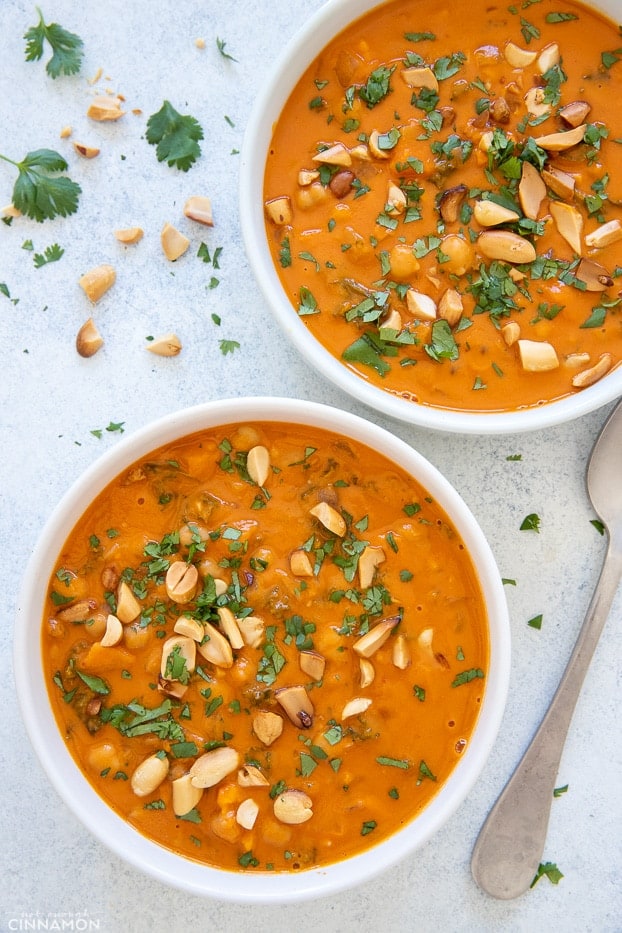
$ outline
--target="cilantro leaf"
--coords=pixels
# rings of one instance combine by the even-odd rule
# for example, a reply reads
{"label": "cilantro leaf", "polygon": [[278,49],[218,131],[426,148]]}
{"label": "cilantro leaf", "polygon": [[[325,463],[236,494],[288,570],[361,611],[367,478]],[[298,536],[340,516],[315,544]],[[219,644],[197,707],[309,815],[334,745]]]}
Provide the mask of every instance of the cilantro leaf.
{"label": "cilantro leaf", "polygon": [[431,334],[432,340],[431,344],[424,345],[425,350],[431,358],[439,362],[444,359],[455,360],[459,357],[458,347],[448,322],[442,319],[433,323]]}
{"label": "cilantro leaf", "polygon": [[40,149],[28,153],[20,163],[0,154],[0,158],[17,167],[19,174],[14,186],[12,200],[15,207],[27,216],[39,222],[59,216],[65,217],[77,210],[81,187],[65,175],[53,176],[49,173],[64,172],[68,167],[67,162],[58,152],[48,149]]}
{"label": "cilantro leaf", "polygon": [[217,37],[216,42],[218,50],[222,57],[231,61],[235,62],[239,61],[226,51],[226,42],[223,40]]}
{"label": "cilantro leaf", "polygon": [[156,151],[158,162],[166,161],[169,166],[179,168],[186,173],[202,153],[198,142],[204,138],[203,129],[196,119],[190,115],[181,115],[166,99],[157,113],[151,115],[148,120],[146,138],[149,143],[157,146]]}
{"label": "cilantro leaf", "polygon": [[35,253],[33,257],[33,261],[36,268],[40,268],[46,264],[58,261],[64,255],[64,249],[60,247],[58,243],[55,243],[45,248],[43,254]]}
{"label": "cilantro leaf", "polygon": [[546,876],[552,884],[558,884],[560,880],[564,877],[563,875],[555,863],[548,862],[544,863],[540,863],[536,874],[530,886],[532,889],[542,876]]}
{"label": "cilantro leaf", "polygon": [[231,353],[240,348],[240,342],[233,340],[221,339],[219,342],[219,346],[222,353],[224,355]]}
{"label": "cilantro leaf", "polygon": [[367,105],[367,107],[371,109],[389,94],[391,89],[390,84],[390,79],[396,66],[387,67],[383,65],[372,71],[367,80],[366,84],[359,88],[359,96]]}
{"label": "cilantro leaf", "polygon": [[38,24],[28,29],[24,36],[26,43],[25,56],[27,61],[33,61],[42,59],[44,48],[44,43],[46,39],[53,51],[52,58],[46,63],[46,73],[54,79],[61,74],[72,75],[80,71],[83,55],[83,41],[79,36],[66,30],[56,23],[45,24],[41,10],[36,7],[39,18]]}
{"label": "cilantro leaf", "polygon": [[531,530],[539,532],[540,528],[540,518],[538,514],[534,513],[529,513],[523,520],[520,526],[520,531]]}

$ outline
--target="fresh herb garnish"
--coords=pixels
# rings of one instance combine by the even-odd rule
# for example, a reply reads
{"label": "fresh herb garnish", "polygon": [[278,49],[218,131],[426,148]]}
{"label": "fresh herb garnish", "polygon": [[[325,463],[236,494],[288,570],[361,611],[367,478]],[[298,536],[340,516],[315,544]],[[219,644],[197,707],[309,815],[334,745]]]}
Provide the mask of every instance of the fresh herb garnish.
{"label": "fresh herb garnish", "polygon": [[551,883],[557,885],[564,876],[563,875],[555,863],[548,862],[540,864],[533,880],[531,883],[530,888],[534,887],[541,877],[546,876]]}
{"label": "fresh herb garnish", "polygon": [[55,243],[45,248],[43,254],[35,253],[33,257],[33,261],[36,268],[40,268],[45,265],[60,260],[64,253],[64,249],[60,247],[58,243]]}
{"label": "fresh herb garnish", "polygon": [[28,152],[21,162],[17,162],[0,153],[0,158],[16,167],[19,173],[13,189],[12,202],[17,209],[27,216],[39,222],[59,216],[66,217],[77,210],[81,187],[67,176],[56,174],[67,170],[68,164],[58,152],[48,149],[41,149]]}
{"label": "fresh herb garnish", "polygon": [[217,48],[222,57],[233,62],[239,61],[226,51],[226,42],[218,37],[217,36],[216,41]]}
{"label": "fresh herb garnish", "polygon": [[25,32],[26,48],[25,53],[26,61],[39,61],[43,56],[45,40],[53,50],[52,58],[46,63],[46,71],[49,76],[54,79],[60,75],[72,75],[80,72],[83,56],[83,41],[79,36],[68,31],[56,23],[46,24],[40,8],[36,7],[39,18],[39,22]]}
{"label": "fresh herb garnish", "polygon": [[454,679],[451,684],[452,687],[457,687],[468,683],[476,679],[480,679],[484,678],[484,672],[479,668],[472,668],[459,673]]}
{"label": "fresh herb garnish", "polygon": [[535,531],[539,533],[541,520],[539,515],[536,513],[529,513],[523,520],[520,526],[520,531],[531,530]]}
{"label": "fresh herb garnish", "polygon": [[181,115],[166,99],[157,113],[151,115],[148,119],[146,137],[149,143],[156,146],[156,153],[158,161],[166,161],[169,166],[179,168],[186,173],[202,153],[198,142],[204,138],[203,129],[196,119],[190,115]]}

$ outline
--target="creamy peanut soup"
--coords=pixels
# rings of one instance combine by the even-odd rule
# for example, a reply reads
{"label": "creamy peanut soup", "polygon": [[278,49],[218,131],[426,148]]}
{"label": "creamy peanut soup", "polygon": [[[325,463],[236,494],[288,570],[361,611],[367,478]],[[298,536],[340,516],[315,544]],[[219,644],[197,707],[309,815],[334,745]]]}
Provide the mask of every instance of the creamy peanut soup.
{"label": "creamy peanut soup", "polygon": [[389,836],[418,814],[442,786],[469,745],[485,687],[489,653],[486,608],[472,561],[449,518],[414,479],[377,451],[322,429],[259,422],[204,431],[160,449],[123,472],[89,505],[62,548],[50,583],[42,634],[42,652],[52,707],[67,747],[92,786],[115,811],[144,835],[187,857],[230,870],[293,871],[342,860]]}
{"label": "creamy peanut soup", "polygon": [[622,28],[572,0],[528,0],[524,2],[397,0],[381,5],[338,35],[308,68],[290,96],[275,127],[266,163],[264,192],[267,234],[275,265],[287,295],[312,335],[346,366],[388,392],[428,405],[457,410],[502,411],[535,406],[579,392],[619,366],[622,355]]}

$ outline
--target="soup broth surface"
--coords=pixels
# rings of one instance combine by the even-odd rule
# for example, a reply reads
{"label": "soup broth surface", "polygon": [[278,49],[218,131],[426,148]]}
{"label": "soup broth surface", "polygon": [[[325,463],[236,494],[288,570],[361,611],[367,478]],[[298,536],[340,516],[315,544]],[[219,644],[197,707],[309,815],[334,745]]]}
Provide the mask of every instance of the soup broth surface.
{"label": "soup broth surface", "polygon": [[489,649],[485,602],[469,555],[449,518],[414,479],[380,452],[328,431],[297,425],[257,422],[206,430],[161,448],[122,472],[86,509],[62,548],[50,583],[42,633],[43,660],[52,708],[69,750],[95,791],[124,819],[155,842],[195,860],[235,871],[296,871],[345,859],[395,832],[428,805],[466,751],[476,723],[486,681]]}

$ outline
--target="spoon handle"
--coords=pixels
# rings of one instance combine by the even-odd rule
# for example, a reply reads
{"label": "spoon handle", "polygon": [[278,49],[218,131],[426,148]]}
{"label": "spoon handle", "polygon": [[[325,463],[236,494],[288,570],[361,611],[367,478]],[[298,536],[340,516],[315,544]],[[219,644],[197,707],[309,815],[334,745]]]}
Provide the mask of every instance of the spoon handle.
{"label": "spoon handle", "polygon": [[473,851],[471,866],[473,876],[479,887],[492,896],[501,899],[513,899],[528,890],[535,876],[543,853],[556,778],[567,733],[579,693],[622,575],[622,536],[620,540],[610,540],[600,577],[570,659],[551,704],[523,757],[492,809],[481,830]]}

